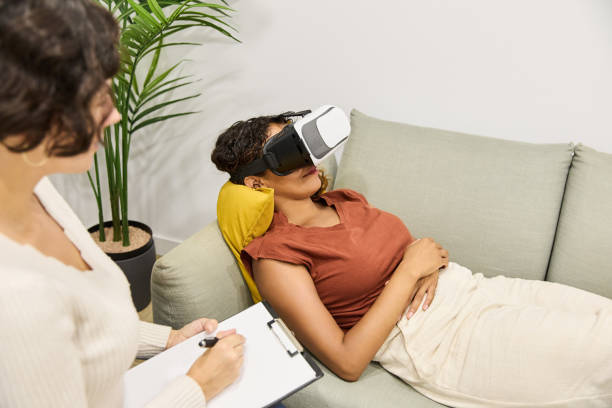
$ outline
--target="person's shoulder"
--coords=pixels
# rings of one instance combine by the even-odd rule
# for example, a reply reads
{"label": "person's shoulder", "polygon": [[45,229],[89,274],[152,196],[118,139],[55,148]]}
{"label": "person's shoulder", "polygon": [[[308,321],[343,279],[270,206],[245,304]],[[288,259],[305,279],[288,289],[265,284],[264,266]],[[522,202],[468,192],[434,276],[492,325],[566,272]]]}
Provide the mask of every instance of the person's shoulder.
{"label": "person's shoulder", "polygon": [[286,235],[283,232],[283,227],[286,226],[286,222],[283,220],[281,215],[275,212],[271,224],[263,235],[256,237],[247,244],[244,249],[249,252],[258,251],[262,248],[272,245],[273,247],[279,240],[282,241]]}
{"label": "person's shoulder", "polygon": [[43,177],[38,183],[35,187],[34,190],[37,196],[49,201],[57,202],[64,203],[63,197],[61,195],[57,190],[50,179],[47,177]]}
{"label": "person's shoulder", "polygon": [[58,219],[68,228],[74,231],[79,231],[79,238],[82,238],[82,233],[85,228],[79,218],[56,188],[48,177],[43,177],[36,186],[34,190],[36,194],[42,202],[45,209],[53,211],[53,218]]}
{"label": "person's shoulder", "polygon": [[327,201],[331,203],[346,202],[351,202],[360,203],[364,205],[370,205],[365,197],[365,196],[353,190],[349,189],[339,189],[324,193],[322,196]]}

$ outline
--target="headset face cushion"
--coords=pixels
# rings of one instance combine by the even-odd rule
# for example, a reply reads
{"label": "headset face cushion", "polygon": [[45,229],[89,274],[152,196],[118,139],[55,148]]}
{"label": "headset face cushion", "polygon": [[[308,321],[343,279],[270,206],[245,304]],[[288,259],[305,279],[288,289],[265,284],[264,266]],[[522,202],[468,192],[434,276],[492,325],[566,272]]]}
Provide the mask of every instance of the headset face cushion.
{"label": "headset face cushion", "polygon": [[264,145],[264,159],[268,165],[268,168],[274,173],[281,176],[287,175],[296,169],[307,165],[312,164],[308,151],[292,125],[288,125],[276,135],[270,138]]}

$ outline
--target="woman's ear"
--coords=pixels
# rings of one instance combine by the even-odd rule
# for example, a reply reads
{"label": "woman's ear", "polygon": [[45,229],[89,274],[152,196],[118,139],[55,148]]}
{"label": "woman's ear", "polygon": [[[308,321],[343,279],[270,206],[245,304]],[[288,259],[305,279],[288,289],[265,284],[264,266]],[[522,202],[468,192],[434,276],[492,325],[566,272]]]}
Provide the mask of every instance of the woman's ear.
{"label": "woman's ear", "polygon": [[262,181],[259,177],[255,176],[248,176],[244,178],[244,185],[250,188],[257,189],[257,188],[261,188],[263,185]]}

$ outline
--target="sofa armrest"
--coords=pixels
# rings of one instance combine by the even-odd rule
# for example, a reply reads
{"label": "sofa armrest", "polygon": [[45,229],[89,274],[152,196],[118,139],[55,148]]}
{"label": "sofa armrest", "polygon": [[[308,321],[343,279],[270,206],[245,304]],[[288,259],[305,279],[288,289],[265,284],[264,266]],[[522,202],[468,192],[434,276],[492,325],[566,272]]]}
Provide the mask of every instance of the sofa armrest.
{"label": "sofa armrest", "polygon": [[233,256],[222,237],[216,221],[214,221],[157,260],[153,268],[151,285],[153,312],[153,320],[157,323],[179,328],[199,317],[209,317],[221,321],[241,311],[252,304],[248,290]]}

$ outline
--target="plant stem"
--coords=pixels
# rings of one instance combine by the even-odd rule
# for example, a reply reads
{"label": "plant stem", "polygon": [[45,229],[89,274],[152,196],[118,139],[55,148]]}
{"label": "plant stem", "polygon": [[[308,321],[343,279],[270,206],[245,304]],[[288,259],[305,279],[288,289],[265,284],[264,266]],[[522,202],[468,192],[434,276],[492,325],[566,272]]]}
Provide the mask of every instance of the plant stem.
{"label": "plant stem", "polygon": [[[102,204],[101,197],[101,188],[99,174],[99,169],[97,153],[94,156],[95,172],[97,189],[97,193],[96,197],[98,209],[99,227],[99,238],[100,242],[106,241],[105,231],[104,224],[104,217]],[[107,129],[105,129],[105,137],[110,131]]]}
{"label": "plant stem", "polygon": [[[128,194],[128,167],[130,136],[131,136],[128,130],[128,120],[122,120],[121,123],[122,138],[121,161],[121,169],[117,169],[118,173],[121,172],[122,180],[122,188],[120,192],[122,230],[123,246],[130,246],[128,219],[128,204],[127,200]],[[123,107],[122,118],[128,118],[131,98],[131,92],[135,78],[135,75],[138,59],[134,63],[130,75],[130,79],[127,87],[125,91],[126,95],[124,99],[125,103]],[[118,158],[118,165],[119,163],[119,156]]]}
{"label": "plant stem", "polygon": [[[122,140],[122,171],[123,181],[121,195],[121,214],[122,224],[123,246],[130,246],[128,219],[128,205],[127,201],[128,193],[128,183],[127,179],[128,173],[128,168],[129,146],[126,133],[124,133]],[[125,132],[127,132],[127,121],[123,121],[124,132]]]}
{"label": "plant stem", "polygon": [[[110,132],[105,133],[105,150],[106,156],[107,178],[109,189],[109,195],[111,210],[111,217],[113,228],[113,241],[119,241],[119,230],[118,228],[119,210],[116,181],[115,177],[114,164],[115,163],[112,136]],[[114,125],[114,132],[116,136],[118,132],[118,125]]]}
{"label": "plant stem", "polygon": [[122,126],[118,126],[117,130],[115,133],[115,148],[113,152],[113,160],[112,164],[114,167],[114,183],[115,189],[113,197],[114,212],[113,217],[113,241],[121,241],[121,207],[120,203],[123,189],[122,182],[120,160],[120,138],[125,137],[121,132]]}

